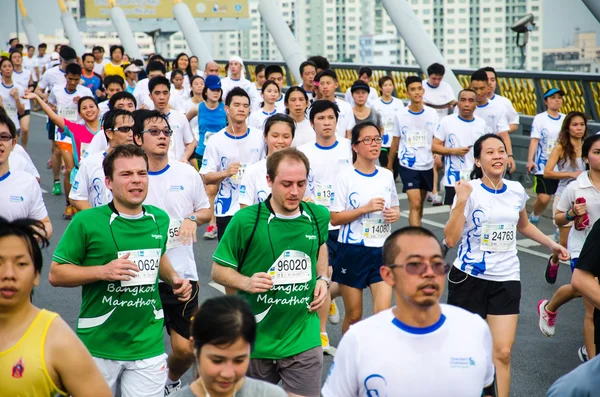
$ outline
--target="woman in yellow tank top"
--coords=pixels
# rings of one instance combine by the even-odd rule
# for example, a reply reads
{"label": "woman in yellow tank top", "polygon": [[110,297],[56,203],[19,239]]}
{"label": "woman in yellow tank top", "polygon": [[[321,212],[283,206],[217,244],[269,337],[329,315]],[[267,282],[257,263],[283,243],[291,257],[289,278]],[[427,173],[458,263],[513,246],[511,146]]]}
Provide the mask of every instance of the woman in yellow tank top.
{"label": "woman in yellow tank top", "polygon": [[[43,261],[40,246],[46,246],[48,241],[38,232],[44,228],[42,222],[25,219],[20,219],[10,222],[0,217],[0,396],[21,397],[45,397],[58,395],[80,397],[97,396],[108,397],[112,394],[91,356],[83,344],[65,322],[55,313],[35,307],[31,304],[30,297],[34,287],[38,284]],[[0,115],[0,134],[6,125]]]}
{"label": "woman in yellow tank top", "polygon": [[104,68],[103,78],[110,75],[118,75],[125,79],[124,67],[130,63],[123,61],[124,51],[124,47],[119,45],[112,45],[110,48],[110,58],[111,62],[106,64]]}

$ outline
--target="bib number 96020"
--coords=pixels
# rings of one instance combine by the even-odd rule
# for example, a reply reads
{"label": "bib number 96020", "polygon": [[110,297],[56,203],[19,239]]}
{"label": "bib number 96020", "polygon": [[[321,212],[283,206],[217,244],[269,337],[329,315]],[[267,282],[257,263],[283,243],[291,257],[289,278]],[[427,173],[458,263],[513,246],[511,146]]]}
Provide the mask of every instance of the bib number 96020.
{"label": "bib number 96020", "polygon": [[303,252],[295,250],[286,250],[278,257],[269,270],[268,273],[271,277],[274,285],[294,284],[303,283],[310,281],[312,277],[312,265],[310,257]]}

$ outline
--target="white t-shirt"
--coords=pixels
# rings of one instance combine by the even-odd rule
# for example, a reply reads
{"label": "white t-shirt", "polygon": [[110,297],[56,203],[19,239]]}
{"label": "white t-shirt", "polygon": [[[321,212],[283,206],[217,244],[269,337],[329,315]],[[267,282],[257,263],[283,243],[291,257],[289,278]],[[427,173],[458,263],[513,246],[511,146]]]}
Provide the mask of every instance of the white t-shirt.
{"label": "white t-shirt", "polygon": [[[455,267],[473,276],[490,281],[520,281],[520,265],[516,247],[516,226],[518,222],[520,213],[524,208],[529,197],[520,183],[515,181],[503,180],[504,184],[502,188],[496,192],[482,183],[481,178],[469,182],[473,188],[464,210],[464,215],[466,219],[462,234],[462,238],[454,264]],[[511,246],[501,251],[486,250],[487,246],[481,247],[487,242],[512,242]],[[456,199],[453,208],[456,204]]]}
{"label": "white t-shirt", "polygon": [[201,178],[192,166],[176,161],[171,161],[165,169],[155,172],[149,172],[148,194],[143,204],[154,205],[166,211],[170,218],[170,223],[167,244],[167,254],[174,268],[182,278],[197,281],[198,277],[196,265],[194,258],[193,244],[184,245],[178,240],[177,231],[184,219],[192,213],[202,209],[206,209],[210,207],[209,201]]}
{"label": "white t-shirt", "polygon": [[[30,80],[32,75],[31,71],[24,68],[21,72],[13,71],[12,78],[14,82],[20,86],[26,91],[29,87]],[[30,100],[22,100],[25,106],[25,110],[30,110]]]}
{"label": "white t-shirt", "polygon": [[48,102],[56,106],[56,113],[62,117],[73,122],[83,122],[78,113],[78,105],[74,98],[88,96],[94,97],[90,89],[78,84],[74,92],[68,92],[65,85],[60,85],[56,84],[51,90]]}
{"label": "white t-shirt", "polygon": [[265,146],[262,134],[260,131],[248,127],[246,134],[242,136],[232,136],[224,129],[220,131],[211,137],[207,144],[200,171],[201,175],[211,172],[218,172],[226,170],[230,163],[237,162],[241,164],[238,174],[224,179],[221,183],[215,201],[215,215],[218,217],[233,216],[239,209],[239,200],[240,188],[243,176],[248,167],[262,159],[265,154]]}
{"label": "white t-shirt", "polygon": [[66,85],[66,81],[65,72],[63,71],[58,66],[46,70],[42,76],[41,80],[39,81],[38,86],[45,90],[50,91],[53,89],[54,85]]}
{"label": "white t-shirt", "polygon": [[[184,90],[187,90],[188,98],[189,98],[190,87],[190,83],[189,76],[186,74],[184,74],[183,84]],[[170,81],[171,81],[172,71],[168,71],[165,75],[166,78]],[[172,84],[172,90],[174,86]]]}
{"label": "white t-shirt", "polygon": [[336,99],[335,103],[338,105],[340,111],[337,122],[336,129],[336,135],[339,137],[346,138],[346,131],[351,130],[356,124],[352,107],[349,103],[339,99]]}
{"label": "white t-shirt", "polygon": [[44,54],[44,56],[42,56],[36,55],[34,59],[35,59],[36,65],[37,66],[41,77],[42,77],[46,70],[47,65],[50,61],[51,59],[51,55],[49,54]]}
{"label": "white t-shirt", "polygon": [[228,93],[235,87],[239,87],[245,90],[248,94],[250,98],[250,108],[252,109],[256,107],[256,104],[260,104],[262,102],[262,98],[258,92],[254,83],[250,81],[243,77],[239,79],[233,79],[230,77],[226,77],[221,79],[221,83],[223,95],[222,96],[224,102]]}
{"label": "white t-shirt", "polygon": [[12,91],[15,87],[18,91],[19,95],[19,102],[25,106],[25,101],[21,98],[24,94],[24,88],[20,85],[13,82],[12,86],[7,86],[2,82],[0,82],[0,97],[2,97],[3,103],[4,108],[7,114],[14,123],[16,128],[20,130],[20,123],[18,115],[17,106],[17,101],[10,95],[10,91]]}
{"label": "white t-shirt", "polygon": [[[429,104],[436,106],[440,106],[448,104],[453,101],[456,101],[456,98],[451,86],[447,82],[441,81],[437,87],[430,85],[428,81],[423,81],[423,90],[424,88],[423,101],[424,103]],[[435,109],[437,113],[440,120],[447,116],[449,109]]]}
{"label": "white t-shirt", "polygon": [[240,187],[239,204],[250,205],[256,204],[265,201],[268,196],[271,192],[271,188],[268,184],[266,177],[267,173],[266,158],[249,166],[243,176]]}
{"label": "white t-shirt", "polygon": [[69,194],[69,199],[82,201],[87,200],[91,207],[96,207],[107,204],[112,200],[112,192],[105,186],[105,176],[102,164],[107,152],[96,152],[88,155],[81,163]]}
{"label": "white t-shirt", "polygon": [[170,142],[169,151],[169,159],[173,161],[179,161],[184,156],[186,145],[195,141],[194,136],[189,122],[184,114],[176,110],[171,110],[167,115],[168,122],[173,132]]}
{"label": "white t-shirt", "polygon": [[31,159],[29,155],[25,150],[20,144],[16,144],[13,150],[10,154],[9,159],[10,169],[24,171],[39,179],[40,175],[37,169]]}
{"label": "white t-shirt", "polygon": [[171,85],[170,93],[172,97],[173,96],[178,97],[178,99],[176,100],[183,102],[183,103],[190,98],[190,90],[184,85],[182,89],[180,90],[176,89],[174,85]]}
{"label": "white t-shirt", "polygon": [[430,397],[434,396],[455,397],[480,397],[484,388],[490,385],[494,378],[494,366],[492,360],[492,339],[488,324],[477,315],[455,306],[440,304],[442,313],[440,319],[431,326],[420,328],[410,326],[396,319],[391,308],[383,311],[353,325],[343,337],[340,343],[322,392],[323,397],[358,397],[369,396],[406,397]]}
{"label": "white t-shirt", "polygon": [[315,141],[316,137],[316,134],[310,123],[309,119],[305,119],[301,122],[296,124],[296,128],[294,138],[291,146],[297,148],[309,142]]}
{"label": "white t-shirt", "polygon": [[385,102],[380,98],[373,103],[373,109],[380,113],[382,119],[384,128],[382,147],[390,147],[392,140],[395,123],[395,116],[405,107],[403,102],[397,98],[393,97],[390,102]]}
{"label": "white t-shirt", "polygon": [[109,146],[107,140],[106,135],[103,130],[98,132],[100,133],[95,134],[92,140],[87,148],[84,158],[86,158],[90,155],[96,153],[102,153],[106,152]]}
{"label": "white t-shirt", "polygon": [[93,71],[97,74],[101,76],[103,74],[105,67],[106,64],[110,63],[110,60],[105,58],[103,58],[101,62],[102,63],[97,63],[94,59],[94,66]]}
{"label": "white t-shirt", "polygon": [[[380,98],[376,89],[372,87],[369,87],[369,93],[367,101],[366,106],[372,108],[374,104]],[[354,106],[354,102],[351,91],[351,88],[348,88],[345,94],[344,98],[347,103],[349,103],[352,108]]]}
{"label": "white t-shirt", "polygon": [[446,148],[471,147],[471,149],[465,156],[449,155],[445,156],[444,162],[445,172],[442,182],[444,186],[454,187],[456,182],[461,179],[470,180],[470,173],[473,169],[474,163],[473,151],[472,147],[477,139],[486,133],[487,127],[485,120],[475,117],[471,120],[462,119],[458,114],[453,114],[441,120],[438,126],[434,136],[443,142]]}
{"label": "white t-shirt", "polygon": [[535,116],[532,124],[530,137],[539,139],[534,157],[534,161],[537,168],[535,174],[538,175],[543,175],[548,158],[557,141],[558,137],[565,115],[559,112],[559,118],[552,118],[546,111]]}
{"label": "white t-shirt", "polygon": [[[149,98],[149,86],[148,88],[149,81],[148,77],[138,81],[134,89],[133,94],[136,100],[137,108],[140,109],[141,105],[145,103]],[[152,106],[154,106],[151,100]]]}
{"label": "white t-shirt", "polygon": [[[316,141],[307,143],[297,148],[301,151],[309,158],[310,168],[308,178],[308,190],[313,201],[318,204],[323,205],[329,208],[332,205],[337,193],[335,185],[339,174],[346,168],[352,168],[352,156],[351,141],[345,138],[338,138],[332,146],[327,147],[319,145]],[[337,230],[341,226],[332,226],[330,223],[329,230]]]}
{"label": "white t-shirt", "polygon": [[501,95],[495,94],[488,100],[493,101],[497,101],[503,106],[505,110],[507,115],[507,119],[509,124],[519,124],[520,118],[511,101],[507,98]]}
{"label": "white t-shirt", "polygon": [[434,133],[438,123],[438,115],[436,111],[430,107],[424,106],[422,111],[418,113],[412,112],[408,107],[404,108],[398,112],[395,118],[394,127],[392,137],[399,137],[398,159],[401,166],[403,167],[421,171],[428,170],[433,168],[433,155],[431,149]]}
{"label": "white t-shirt", "polygon": [[[199,132],[198,117],[196,116],[189,122],[191,127],[194,138],[197,142],[199,139]],[[193,102],[192,98],[189,98],[185,101],[184,106],[184,114],[187,114],[193,108],[198,109],[199,105]]]}
{"label": "white t-shirt", "polygon": [[260,108],[258,108],[250,114],[249,119],[248,117],[247,125],[252,128],[257,130],[264,131],[264,126],[266,119],[278,113],[277,109],[269,113]]}
{"label": "white t-shirt", "polygon": [[284,101],[284,94],[282,94],[280,98],[275,102],[275,106],[277,113],[287,114],[286,113],[286,109]]}
{"label": "white t-shirt", "polygon": [[99,118],[100,122],[102,122],[105,114],[110,110],[109,107],[109,101],[107,100],[102,102],[101,101],[98,105],[99,111]]}
{"label": "white t-shirt", "polygon": [[23,57],[23,62],[22,64],[23,68],[29,71],[34,82],[37,82],[38,80],[35,70],[36,67],[38,66],[37,61],[37,57],[30,58],[26,56]]}
{"label": "white t-shirt", "polygon": [[24,171],[12,170],[0,177],[0,207],[0,216],[10,221],[22,218],[31,218],[37,220],[41,220],[47,217],[48,213],[42,196],[42,192],[39,184],[35,177]]}
{"label": "white t-shirt", "polygon": [[[330,208],[330,212],[338,212],[356,209],[369,203],[372,198],[378,197],[385,198],[385,208],[399,207],[399,203],[393,173],[385,168],[379,167],[371,174],[364,174],[352,167],[347,167],[340,171],[339,175],[335,182],[336,191],[333,203]],[[338,241],[347,244],[362,245],[372,247],[382,247],[386,238],[366,237],[363,232],[372,223],[376,223],[382,219],[382,212],[366,214],[348,224],[341,225]]]}
{"label": "white t-shirt", "polygon": [[[477,106],[474,112],[474,116],[481,118],[486,121],[487,127],[487,133],[498,134],[502,132],[509,131],[508,117],[503,105],[497,101],[495,102],[488,101],[485,105]],[[455,113],[458,114],[458,107],[455,108]]]}

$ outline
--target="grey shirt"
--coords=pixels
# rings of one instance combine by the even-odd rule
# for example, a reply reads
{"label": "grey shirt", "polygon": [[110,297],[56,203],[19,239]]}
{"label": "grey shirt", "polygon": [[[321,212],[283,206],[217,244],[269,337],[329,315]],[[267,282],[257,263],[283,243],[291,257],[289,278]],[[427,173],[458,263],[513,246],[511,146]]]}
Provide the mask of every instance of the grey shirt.
{"label": "grey shirt", "polygon": [[[242,388],[235,393],[235,397],[287,397],[287,393],[278,386],[265,382],[246,377]],[[189,386],[187,386],[171,395],[174,397],[195,397]]]}
{"label": "grey shirt", "polygon": [[380,128],[383,127],[383,121],[380,113],[373,109],[370,109],[371,111],[368,117],[364,119],[359,119],[355,116],[354,115],[355,123],[358,124],[362,122],[367,122],[367,121],[375,123],[375,125],[379,126]]}

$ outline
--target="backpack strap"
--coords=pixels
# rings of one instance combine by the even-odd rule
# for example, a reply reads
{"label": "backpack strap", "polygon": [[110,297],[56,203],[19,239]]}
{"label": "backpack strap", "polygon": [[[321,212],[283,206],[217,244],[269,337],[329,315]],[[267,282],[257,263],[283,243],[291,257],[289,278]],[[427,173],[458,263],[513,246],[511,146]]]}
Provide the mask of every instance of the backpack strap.
{"label": "backpack strap", "polygon": [[318,261],[319,252],[321,244],[320,243],[321,238],[321,234],[319,226],[318,221],[313,211],[308,203],[304,203],[305,207],[307,208],[311,215],[313,220],[316,225],[318,240],[317,259]]}
{"label": "backpack strap", "polygon": [[260,217],[262,201],[258,205],[257,213],[254,225],[250,236],[248,241],[246,243],[246,247],[243,252],[238,264],[237,271],[241,273],[241,269],[244,263],[246,257],[249,250],[255,234]]}

